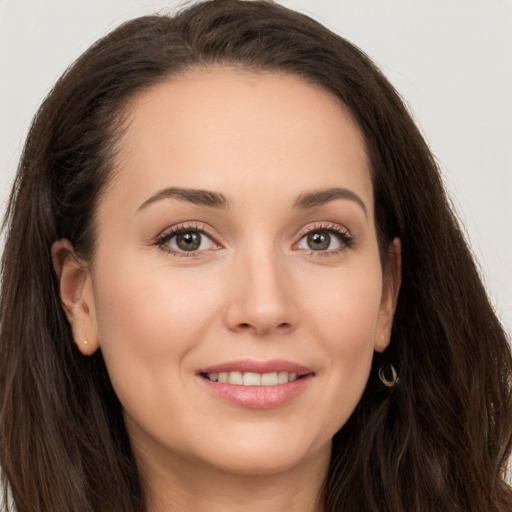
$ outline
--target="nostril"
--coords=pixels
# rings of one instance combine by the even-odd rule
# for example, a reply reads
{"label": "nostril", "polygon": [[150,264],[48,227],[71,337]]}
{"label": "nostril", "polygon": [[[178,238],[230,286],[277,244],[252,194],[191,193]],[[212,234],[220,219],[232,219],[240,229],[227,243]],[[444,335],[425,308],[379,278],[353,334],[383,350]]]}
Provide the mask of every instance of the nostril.
{"label": "nostril", "polygon": [[237,325],[236,329],[240,332],[253,331],[253,329],[256,333],[263,334],[267,333],[273,330],[284,333],[284,332],[288,332],[292,328],[292,324],[288,322],[283,322],[278,324],[274,327],[270,326],[265,326],[256,324],[254,325],[249,322],[242,322]]}

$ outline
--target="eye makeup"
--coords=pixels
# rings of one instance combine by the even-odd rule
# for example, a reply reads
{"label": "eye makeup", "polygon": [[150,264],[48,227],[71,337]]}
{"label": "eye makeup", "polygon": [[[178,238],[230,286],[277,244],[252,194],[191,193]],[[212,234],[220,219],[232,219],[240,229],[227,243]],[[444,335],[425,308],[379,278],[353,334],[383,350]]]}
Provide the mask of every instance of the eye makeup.
{"label": "eye makeup", "polygon": [[[165,230],[154,240],[153,244],[173,256],[180,257],[199,257],[210,251],[222,249],[222,245],[218,243],[205,223],[195,221],[181,223]],[[335,256],[354,246],[354,238],[346,228],[336,223],[330,222],[318,222],[305,226],[299,233],[299,240],[292,245],[292,251],[307,251],[309,256]]]}
{"label": "eye makeup", "polygon": [[309,251],[309,255],[313,257],[321,256],[319,257],[337,256],[346,250],[352,248],[355,242],[354,238],[346,228],[336,223],[330,222],[320,222],[305,226],[301,231],[301,239],[292,247],[296,250],[304,250]]}
{"label": "eye makeup", "polygon": [[207,231],[206,225],[199,222],[185,222],[167,229],[158,236],[154,241],[153,245],[170,254],[177,257],[198,257],[203,255],[207,251],[217,250],[222,248]]}

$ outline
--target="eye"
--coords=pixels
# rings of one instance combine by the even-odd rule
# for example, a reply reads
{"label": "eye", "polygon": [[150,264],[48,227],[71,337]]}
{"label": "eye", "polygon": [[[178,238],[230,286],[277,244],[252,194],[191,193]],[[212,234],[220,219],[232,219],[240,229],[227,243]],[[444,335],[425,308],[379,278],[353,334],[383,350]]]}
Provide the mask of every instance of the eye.
{"label": "eye", "polygon": [[207,241],[205,244],[207,237],[199,232],[197,231],[187,231],[178,233],[170,238],[168,242],[168,245],[173,248],[178,250],[189,251],[194,251],[207,248],[204,246],[207,245]]}
{"label": "eye", "polygon": [[181,226],[177,228],[172,228],[161,235],[156,241],[156,245],[169,252],[183,256],[194,256],[203,251],[220,248],[216,242],[202,230],[194,227]]}
{"label": "eye", "polygon": [[300,249],[307,249],[315,251],[321,251],[334,250],[339,248],[342,244],[340,240],[335,236],[327,231],[313,231],[302,237],[297,246]]}
{"label": "eye", "polygon": [[336,225],[324,226],[312,229],[306,232],[295,246],[298,249],[320,252],[337,253],[348,247],[350,247],[352,243],[352,237],[347,231]]}

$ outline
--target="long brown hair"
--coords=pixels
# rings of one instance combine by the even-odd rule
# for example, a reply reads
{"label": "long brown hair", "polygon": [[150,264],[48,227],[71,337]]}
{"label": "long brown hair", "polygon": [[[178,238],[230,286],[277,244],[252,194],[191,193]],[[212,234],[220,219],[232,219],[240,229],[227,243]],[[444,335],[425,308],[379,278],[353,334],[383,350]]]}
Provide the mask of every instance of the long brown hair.
{"label": "long brown hair", "polygon": [[[92,258],[95,245],[95,207],[109,179],[123,125],[123,113],[132,98],[147,88],[193,68],[223,65],[293,74],[330,92],[346,105],[364,135],[371,164],[379,242],[382,251],[395,236],[401,238],[403,258],[402,281],[390,346],[382,356],[376,353],[367,387],[354,413],[333,439],[332,459],[323,494],[326,511],[390,512],[451,511],[512,511],[512,494],[504,478],[512,437],[512,362],[506,336],[490,305],[468,247],[449,206],[434,159],[394,89],[363,52],[308,17],[267,1],[218,0],[199,3],[173,16],[146,16],[126,23],[92,46],[61,78],[38,111],[28,136],[6,215],[7,238],[2,264],[0,352],[0,460],[4,484],[20,512],[143,512],[144,493],[122,418],[122,408],[111,386],[100,351],[87,359],[77,351],[62,307],[49,253],[54,240],[68,238],[82,258]],[[386,389],[376,375],[382,361],[392,362],[400,374],[399,385]]]}

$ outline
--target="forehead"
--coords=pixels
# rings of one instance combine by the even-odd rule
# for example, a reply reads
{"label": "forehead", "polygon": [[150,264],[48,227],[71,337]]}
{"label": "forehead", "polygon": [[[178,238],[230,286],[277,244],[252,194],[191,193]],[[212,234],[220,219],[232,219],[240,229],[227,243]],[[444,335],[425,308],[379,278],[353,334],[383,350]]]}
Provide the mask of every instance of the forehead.
{"label": "forehead", "polygon": [[137,96],[129,105],[126,132],[120,144],[114,183],[129,186],[142,203],[144,196],[163,186],[177,186],[217,190],[221,187],[228,197],[240,184],[246,189],[278,188],[291,196],[299,196],[303,188],[318,188],[349,185],[366,198],[372,208],[372,187],[364,140],[357,126],[344,106],[328,92],[292,75],[223,68],[214,68],[209,70],[196,70],[155,86]]}

